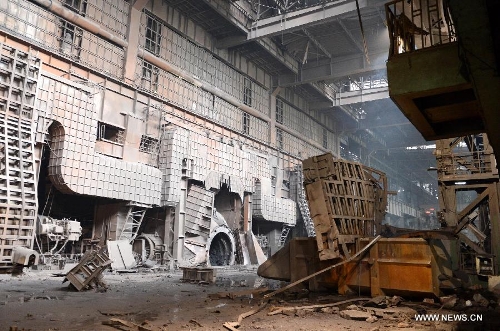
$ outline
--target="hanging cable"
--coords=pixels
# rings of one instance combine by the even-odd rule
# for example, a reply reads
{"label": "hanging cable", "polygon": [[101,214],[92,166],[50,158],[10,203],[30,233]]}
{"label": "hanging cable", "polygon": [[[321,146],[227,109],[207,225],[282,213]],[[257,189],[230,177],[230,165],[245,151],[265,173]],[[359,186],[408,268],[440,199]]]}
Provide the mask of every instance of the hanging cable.
{"label": "hanging cable", "polygon": [[361,31],[364,49],[364,52],[367,63],[370,64],[370,60],[369,57],[367,44],[363,26],[361,16],[359,4],[358,0],[356,0],[356,5],[358,17],[359,22]]}
{"label": "hanging cable", "polygon": [[48,201],[50,197],[50,194],[52,189],[52,185],[51,184],[49,191],[48,195],[47,193],[47,198],[45,203],[41,214],[44,215],[45,209],[47,205]]}

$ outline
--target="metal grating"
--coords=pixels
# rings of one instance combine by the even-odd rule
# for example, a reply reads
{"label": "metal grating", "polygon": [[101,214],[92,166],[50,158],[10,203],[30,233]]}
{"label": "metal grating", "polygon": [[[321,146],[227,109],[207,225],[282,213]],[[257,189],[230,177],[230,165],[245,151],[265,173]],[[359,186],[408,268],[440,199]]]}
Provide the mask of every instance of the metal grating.
{"label": "metal grating", "polygon": [[359,163],[336,159],[330,154],[324,154],[309,158],[303,161],[304,182],[308,204],[314,223],[317,237],[318,248],[321,260],[337,258],[341,256],[339,249],[342,245],[344,257],[348,257],[350,251],[345,244],[354,244],[355,238],[374,236],[379,229],[386,209],[386,183],[385,174],[364,166]]}
{"label": "metal grating", "polygon": [[122,39],[126,39],[127,35],[127,25],[130,5],[127,1],[119,0],[92,0],[87,2],[86,17],[98,23],[102,27],[116,34]]}
{"label": "metal grating", "polygon": [[205,240],[209,237],[213,206],[214,193],[196,185],[192,185],[189,190],[186,201],[186,210],[185,231],[195,235],[201,235]]}
{"label": "metal grating", "polygon": [[297,203],[303,220],[308,237],[315,237],[316,233],[313,221],[311,218],[309,207],[306,198],[304,187],[302,166],[297,164],[296,168],[297,178],[297,184],[296,188],[297,192]]}
{"label": "metal grating", "polygon": [[124,50],[87,31],[78,28],[69,22],[47,11],[40,7],[25,0],[10,0],[8,1],[0,1],[0,28],[15,36],[28,41],[33,44],[44,48],[54,53],[68,58],[75,62],[82,64],[100,72],[121,79],[124,55]]}
{"label": "metal grating", "polygon": [[[153,16],[146,11],[141,18],[140,39],[145,41],[142,47],[177,67],[188,72],[197,78],[210,84],[238,99],[242,102],[250,103],[251,107],[266,115],[268,114],[269,98],[268,90],[260,85],[251,80],[245,75],[234,69],[229,65],[212,55],[212,53],[190,41],[164,24],[157,28],[156,31],[161,31],[161,36],[154,41],[154,45],[159,47],[159,51],[155,47],[152,52],[150,51],[152,42],[150,36],[152,33],[147,32],[152,30],[148,25],[148,20]],[[143,76],[142,72],[137,72],[138,79]],[[137,68],[145,67],[142,63]]]}
{"label": "metal grating", "polygon": [[241,132],[244,127],[243,121],[244,117],[248,120],[247,124],[243,133],[257,140],[267,142],[269,141],[269,124],[265,121],[244,112],[240,109],[224,100],[211,94],[198,87],[193,85],[186,81],[141,59],[138,59],[138,67],[147,68],[154,76],[147,79],[144,76],[144,69],[140,74],[142,75],[138,79],[141,89],[154,93],[170,103],[180,108],[204,117],[234,131]]}
{"label": "metal grating", "polygon": [[34,109],[37,85],[41,63],[40,59],[32,57],[31,55],[0,43],[1,60],[0,65],[0,266],[7,265],[12,261],[12,250],[14,246],[21,246],[32,248],[37,208],[37,186],[35,172],[34,142],[35,138],[34,125]]}
{"label": "metal grating", "polygon": [[[96,153],[97,109],[94,105],[91,89],[63,78],[43,72],[41,87],[39,95],[40,101],[37,103],[41,108],[37,129],[40,136],[47,135],[47,124],[53,122],[50,128],[51,140],[50,147],[52,151],[49,164],[49,176],[58,189],[63,192],[99,196],[132,201],[145,204],[159,204],[161,181],[161,173],[153,167],[133,162],[127,162],[111,157]],[[117,139],[124,139],[118,135]]]}

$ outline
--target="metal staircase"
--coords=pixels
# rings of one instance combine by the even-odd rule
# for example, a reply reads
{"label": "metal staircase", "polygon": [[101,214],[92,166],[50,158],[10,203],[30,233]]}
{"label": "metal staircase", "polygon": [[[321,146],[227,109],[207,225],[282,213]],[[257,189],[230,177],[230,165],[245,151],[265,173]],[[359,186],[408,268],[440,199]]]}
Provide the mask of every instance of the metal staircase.
{"label": "metal staircase", "polygon": [[289,233],[292,227],[289,226],[285,224],[282,229],[281,235],[279,239],[279,247],[285,246],[284,245],[285,243]]}
{"label": "metal staircase", "polygon": [[123,226],[121,234],[120,232],[119,240],[127,240],[131,242],[135,239],[138,233],[139,229],[144,217],[146,209],[140,208],[142,209],[133,210],[138,207],[131,206],[127,214],[125,223]]}
{"label": "metal staircase", "polygon": [[316,233],[315,232],[314,224],[310,216],[309,206],[308,206],[305,194],[303,182],[303,175],[302,168],[299,164],[296,171],[297,173],[297,201],[299,208],[308,236],[309,237],[315,237]]}

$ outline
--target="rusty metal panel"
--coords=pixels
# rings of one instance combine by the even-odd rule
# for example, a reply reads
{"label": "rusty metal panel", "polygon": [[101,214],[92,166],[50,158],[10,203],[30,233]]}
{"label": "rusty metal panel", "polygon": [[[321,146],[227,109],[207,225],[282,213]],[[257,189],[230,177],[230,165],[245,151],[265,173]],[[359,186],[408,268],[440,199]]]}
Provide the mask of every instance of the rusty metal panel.
{"label": "rusty metal panel", "polygon": [[35,134],[34,130],[36,117],[35,107],[41,63],[40,59],[0,42],[0,52],[2,60],[0,64],[0,82],[2,86],[0,93],[0,268],[11,264],[15,246],[33,247],[36,215],[38,206],[35,150]]}
{"label": "rusty metal panel", "polygon": [[366,167],[359,163],[338,159],[334,159],[332,154],[324,154],[309,158],[303,161],[304,183],[311,216],[314,222],[317,237],[318,249],[321,261],[342,257],[348,258],[355,238],[361,237],[374,236],[379,228],[385,212],[386,204],[386,178],[384,174],[373,169]]}
{"label": "rusty metal panel", "polygon": [[[449,250],[438,241],[434,242],[418,238],[383,238],[378,241],[363,258],[345,264],[321,274],[310,280],[308,286],[310,290],[325,288],[337,289],[340,294],[346,294],[350,292],[376,295],[397,295],[420,296],[439,295],[440,283],[438,278],[439,274],[449,274],[451,261],[443,260],[443,255],[449,255]],[[337,263],[341,259],[320,261],[318,256],[314,238],[295,238],[258,268],[258,274],[263,277],[288,281],[292,282]],[[358,248],[350,253],[354,254],[370,242],[370,238],[359,239]]]}
{"label": "rusty metal panel", "polygon": [[[370,293],[374,296],[379,295],[408,295],[412,296],[439,295],[438,269],[442,268],[436,263],[439,259],[429,243],[423,239],[417,238],[408,239],[394,238],[380,239],[370,250],[370,255],[359,261],[350,262],[342,268],[333,270],[326,280],[331,283],[337,284],[339,293],[345,293],[350,291]],[[361,239],[361,246],[365,245],[371,240],[367,239]]]}

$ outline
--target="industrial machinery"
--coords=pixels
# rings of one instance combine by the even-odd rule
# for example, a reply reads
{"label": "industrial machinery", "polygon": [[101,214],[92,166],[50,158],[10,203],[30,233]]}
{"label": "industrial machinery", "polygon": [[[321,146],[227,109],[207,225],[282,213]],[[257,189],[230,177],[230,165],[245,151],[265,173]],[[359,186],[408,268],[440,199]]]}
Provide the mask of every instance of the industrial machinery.
{"label": "industrial machinery", "polygon": [[[295,238],[258,268],[258,274],[263,277],[294,282],[323,269],[329,270],[308,280],[308,289],[333,288],[342,294],[351,291],[373,295],[438,296],[447,291],[469,286],[477,281],[488,281],[484,276],[496,274],[498,268],[492,252],[496,242],[491,240],[496,225],[492,225],[498,215],[498,178],[491,151],[485,136],[438,141],[436,153],[438,160],[438,177],[441,188],[440,201],[443,225],[441,229],[429,231],[413,231],[382,226],[386,207],[387,181],[384,174],[358,163],[334,159],[330,153],[303,160],[305,192],[317,236],[306,238]],[[374,242],[373,238],[381,233],[385,237]],[[474,191],[464,198],[464,189]],[[367,245],[371,245],[364,254],[358,255]],[[462,206],[456,203],[457,197],[462,200]],[[456,171],[462,175],[459,183]],[[471,201],[463,206],[466,197]],[[335,268],[330,267],[337,264],[342,264]],[[461,146],[462,152],[456,151]]]}
{"label": "industrial machinery", "polygon": [[38,223],[37,234],[40,236],[46,236],[49,240],[54,241],[61,241],[65,240],[72,241],[78,241],[82,233],[82,228],[79,221],[67,219],[58,220],[48,216],[38,215]]}
{"label": "industrial machinery", "polygon": [[67,219],[56,219],[48,216],[38,215],[37,229],[36,234],[40,238],[39,249],[43,252],[48,252],[53,253],[57,247],[59,252],[62,252],[68,242],[75,242],[79,240],[82,233],[82,228],[79,221]]}

